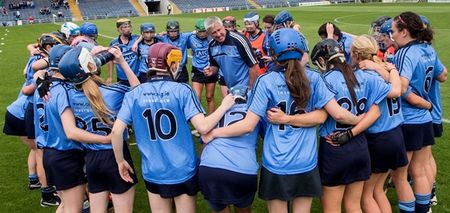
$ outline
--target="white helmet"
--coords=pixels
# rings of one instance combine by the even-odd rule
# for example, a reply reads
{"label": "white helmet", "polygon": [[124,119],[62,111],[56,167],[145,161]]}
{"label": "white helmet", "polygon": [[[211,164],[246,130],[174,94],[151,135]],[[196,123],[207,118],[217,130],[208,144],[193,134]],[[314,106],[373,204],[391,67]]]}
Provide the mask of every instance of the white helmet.
{"label": "white helmet", "polygon": [[80,34],[80,27],[74,23],[70,22],[65,22],[65,23],[61,25],[61,30],[60,30],[66,37],[66,39],[70,37],[71,36],[75,36]]}

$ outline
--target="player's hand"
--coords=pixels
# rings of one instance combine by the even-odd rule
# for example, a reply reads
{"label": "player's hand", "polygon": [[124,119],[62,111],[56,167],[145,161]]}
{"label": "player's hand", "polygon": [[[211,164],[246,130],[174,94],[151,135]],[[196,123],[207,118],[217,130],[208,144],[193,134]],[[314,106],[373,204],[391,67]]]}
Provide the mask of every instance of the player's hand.
{"label": "player's hand", "polygon": [[203,144],[207,144],[212,141],[215,137],[213,135],[213,131],[215,130],[213,130],[209,132],[208,133],[201,136],[201,141],[202,139]]}
{"label": "player's hand", "polygon": [[230,109],[235,103],[235,97],[233,95],[229,94],[228,95],[224,97],[220,106],[224,108],[226,110]]}
{"label": "player's hand", "polygon": [[378,71],[376,70],[384,69],[380,64],[373,62],[375,61],[368,60],[364,60],[360,62],[359,63],[359,67],[364,70],[373,70]]}
{"label": "player's hand", "polygon": [[132,183],[134,182],[130,175],[130,171],[133,175],[134,173],[134,172],[130,165],[129,165],[127,161],[123,160],[122,161],[118,163],[118,167],[119,171],[121,177],[124,181]]}
{"label": "player's hand", "polygon": [[272,58],[269,56],[263,56],[261,59],[266,63],[270,62],[271,60],[272,62]]}
{"label": "player's hand", "polygon": [[204,75],[208,77],[211,76],[213,75],[211,74],[213,74],[210,66],[208,66],[204,68],[203,71]]}
{"label": "player's hand", "polygon": [[132,47],[132,51],[134,52],[137,52],[138,50],[138,43],[134,43]]}
{"label": "player's hand", "polygon": [[121,51],[119,47],[111,47],[113,48],[109,48],[108,51],[109,52],[114,55],[114,58],[113,63],[117,64],[126,63],[126,62]]}
{"label": "player's hand", "polygon": [[346,143],[352,138],[353,138],[353,134],[350,128],[349,130],[339,131],[335,132],[330,135],[326,137],[327,143],[328,141],[331,145],[338,146],[342,145]]}
{"label": "player's hand", "polygon": [[107,77],[106,82],[108,84],[112,84],[112,77]]}
{"label": "player's hand", "polygon": [[288,121],[287,116],[283,111],[278,108],[271,108],[266,112],[266,116],[269,122],[275,124],[286,124]]}
{"label": "player's hand", "polygon": [[327,38],[332,39],[334,34],[334,28],[333,24],[329,22],[329,23],[326,24],[326,26]]}
{"label": "player's hand", "polygon": [[44,76],[39,76],[36,80],[37,89],[40,97],[46,99],[43,97],[47,96],[47,100],[49,98],[50,92],[49,92],[51,85],[52,84],[47,72],[46,73],[45,71]]}

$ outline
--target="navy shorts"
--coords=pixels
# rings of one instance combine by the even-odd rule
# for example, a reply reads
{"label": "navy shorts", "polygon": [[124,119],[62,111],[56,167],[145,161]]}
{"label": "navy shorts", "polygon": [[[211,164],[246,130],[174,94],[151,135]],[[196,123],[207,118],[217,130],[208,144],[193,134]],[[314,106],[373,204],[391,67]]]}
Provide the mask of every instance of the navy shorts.
{"label": "navy shorts", "polygon": [[214,83],[218,81],[217,75],[207,76],[203,75],[205,74],[196,68],[197,67],[192,66],[191,72],[192,78],[192,82],[195,82],[205,84]]}
{"label": "navy shorts", "polygon": [[186,194],[190,196],[193,196],[197,194],[199,190],[198,178],[198,174],[196,173],[193,177],[186,181],[178,184],[158,184],[147,181],[144,180],[146,188],[149,192],[156,194],[158,194],[163,198],[167,199],[169,198],[173,198],[183,194]]}
{"label": "navy shorts", "polygon": [[224,209],[229,205],[234,205],[239,208],[245,208],[251,206],[257,189],[257,175],[252,175],[240,173],[224,169],[208,167],[206,166],[199,166],[199,183],[201,191],[210,206],[214,211],[218,212]]}
{"label": "navy shorts", "polygon": [[25,126],[28,139],[35,139],[35,134],[34,117],[34,112],[33,103],[29,103],[26,109],[25,114]]}
{"label": "navy shorts", "polygon": [[189,79],[188,71],[187,70],[186,66],[185,65],[182,69],[182,70],[177,79],[176,82],[183,83],[188,83]]}
{"label": "navy shorts", "polygon": [[442,137],[443,131],[443,127],[442,123],[438,124],[437,123],[433,123],[433,127],[434,137]]}
{"label": "navy shorts", "polygon": [[[130,175],[133,179],[133,183],[125,182],[121,177],[119,173],[118,166],[115,159],[113,150],[112,149],[108,150],[100,150],[98,151],[88,150],[86,154],[86,170],[88,183],[89,193],[96,193],[104,191],[108,191],[114,194],[121,194],[129,190],[132,186],[136,184],[138,180],[136,174],[130,173]],[[133,169],[135,171],[133,163],[128,149],[124,150],[124,158],[130,165]],[[127,147],[126,143],[123,147]]]}
{"label": "navy shorts", "polygon": [[26,128],[25,127],[25,120],[22,120],[16,117],[10,113],[11,112],[6,111],[5,116],[5,121],[3,129],[3,133],[7,135],[22,136],[27,136]]}
{"label": "navy shorts", "polygon": [[320,139],[319,154],[319,169],[323,186],[332,186],[347,185],[359,181],[364,181],[370,178],[371,172],[371,167],[370,156],[367,144],[367,141],[363,133],[351,139],[349,142],[341,146],[336,147],[326,142],[325,138],[321,137]]}
{"label": "navy shorts", "polygon": [[226,86],[226,84],[223,76],[219,75],[218,76],[218,84],[222,86]]}
{"label": "navy shorts", "polygon": [[401,128],[400,126],[399,126],[391,130],[374,134],[366,134],[370,155],[372,173],[383,173],[388,172],[389,169],[395,170],[396,169],[407,165],[408,161]]}
{"label": "navy shorts", "polygon": [[48,148],[44,148],[43,159],[43,163],[46,176],[47,180],[49,186],[54,185],[57,191],[69,189],[85,183],[87,182],[86,176],[83,169],[85,162],[84,158],[85,156],[85,152],[81,150],[72,150],[62,151],[54,149]]}
{"label": "navy shorts", "polygon": [[130,85],[128,80],[122,80],[117,78],[117,81],[118,83],[129,87]]}
{"label": "navy shorts", "polygon": [[432,122],[426,122],[428,123],[418,124],[403,124],[402,127],[402,131],[404,136],[405,146],[407,151],[415,151],[419,150],[423,147],[431,145],[435,144],[434,143],[433,128]]}
{"label": "navy shorts", "polygon": [[272,200],[276,199],[285,201],[289,201],[294,199],[298,197],[320,197],[322,194],[322,186],[320,180],[320,175],[317,167],[310,171],[303,173],[288,175],[281,175],[275,174],[262,167],[261,170],[259,190],[259,197],[264,200]]}

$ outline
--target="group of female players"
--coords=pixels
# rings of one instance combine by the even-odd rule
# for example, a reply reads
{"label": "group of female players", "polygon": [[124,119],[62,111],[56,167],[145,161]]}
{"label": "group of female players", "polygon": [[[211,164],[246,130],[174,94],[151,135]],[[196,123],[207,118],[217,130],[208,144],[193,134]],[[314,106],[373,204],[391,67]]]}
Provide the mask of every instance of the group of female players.
{"label": "group of female players", "polygon": [[[433,34],[430,26],[415,13],[404,12],[384,24],[390,24],[387,33],[376,40],[373,36],[363,35],[354,37],[350,51],[351,63],[347,61],[340,44],[332,39],[325,39],[316,44],[310,54],[312,63],[318,67],[319,73],[300,62],[306,52],[306,40],[295,29],[283,28],[274,31],[269,40],[273,66],[256,80],[253,87],[237,86],[229,89],[230,95],[225,96],[220,106],[206,117],[196,94],[188,84],[174,82],[183,53],[171,44],[157,43],[148,48],[148,81],[140,83],[129,67],[118,48],[87,47],[83,45],[72,47],[62,44],[52,46],[48,54],[48,70],[36,73],[34,102],[36,139],[43,152],[43,165],[48,186],[55,186],[62,201],[64,212],[81,212],[87,184],[92,212],[106,212],[110,192],[116,212],[133,212],[134,186],[138,181],[127,143],[127,127],[132,125],[138,149],[142,159],[142,173],[152,212],[170,212],[175,207],[178,212],[196,212],[196,193],[201,191],[213,212],[229,212],[232,204],[237,212],[250,212],[257,188],[261,199],[266,201],[269,212],[288,212],[290,202],[293,212],[310,212],[313,197],[320,197],[323,212],[340,212],[342,203],[346,212],[391,212],[391,206],[382,189],[389,172],[397,190],[399,212],[428,212],[430,205],[431,190],[435,177],[435,165],[431,153],[431,145],[442,130],[438,125],[433,126],[433,114],[440,109],[439,82],[446,80],[446,70],[431,45]],[[95,56],[107,52],[114,57],[114,62],[123,68],[131,87],[118,84],[106,85],[100,78]],[[386,57],[378,58],[379,42],[389,42],[396,49],[393,64],[386,62]],[[203,149],[198,160],[188,121],[202,136]],[[258,189],[258,166],[256,154],[258,134],[263,138],[262,164]],[[215,22],[208,18],[206,27],[223,27],[221,22]],[[413,190],[407,180],[408,172],[413,177],[414,185]],[[44,72],[51,73],[51,79],[42,78]],[[319,142],[315,128],[319,125]],[[9,115],[21,120],[8,109]]]}

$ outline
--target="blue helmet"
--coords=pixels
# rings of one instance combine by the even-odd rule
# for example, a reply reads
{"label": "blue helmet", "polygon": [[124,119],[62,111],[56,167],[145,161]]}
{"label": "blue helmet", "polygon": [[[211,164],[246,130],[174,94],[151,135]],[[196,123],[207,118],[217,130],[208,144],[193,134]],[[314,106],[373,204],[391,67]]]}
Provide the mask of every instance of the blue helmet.
{"label": "blue helmet", "polygon": [[292,16],[288,11],[284,10],[283,10],[279,12],[276,16],[274,20],[274,23],[277,25],[282,24],[288,21],[293,21],[293,17]]}
{"label": "blue helmet", "polygon": [[88,22],[86,22],[82,24],[80,28],[80,33],[87,36],[96,36],[98,33],[97,26],[95,24]]}
{"label": "blue helmet", "polygon": [[386,21],[381,25],[380,29],[380,33],[390,35],[392,32],[392,26],[393,20],[391,19]]}
{"label": "blue helmet", "polygon": [[277,61],[282,61],[292,59],[301,59],[302,56],[306,49],[306,42],[304,38],[296,30],[289,28],[283,28],[277,30],[273,32],[269,39],[269,44],[275,55]]}
{"label": "blue helmet", "polygon": [[70,37],[71,36],[76,36],[80,34],[80,27],[77,25],[71,22],[66,22],[62,24],[61,27],[60,31],[64,34],[66,39]]}
{"label": "blue helmet", "polygon": [[96,70],[96,65],[94,60],[91,54],[87,49],[80,46],[77,46],[67,52],[61,59],[58,65],[59,71],[64,77],[66,79],[71,82],[75,84],[81,84],[90,78],[92,72]]}
{"label": "blue helmet", "polygon": [[248,13],[244,16],[244,22],[254,22],[257,26],[259,22],[259,18],[260,18],[257,12],[252,11]]}
{"label": "blue helmet", "polygon": [[422,15],[420,15],[420,17],[423,23],[424,24],[428,27],[430,27],[430,23],[426,16]]}
{"label": "blue helmet", "polygon": [[248,94],[248,86],[242,85],[238,85],[233,87],[232,86],[229,90],[229,93],[233,95],[235,98],[235,102],[238,103],[245,103],[247,102]]}
{"label": "blue helmet", "polygon": [[145,32],[155,32],[155,28],[154,24],[150,23],[143,23],[142,25],[141,23],[140,30],[141,34],[143,34]]}
{"label": "blue helmet", "polygon": [[67,45],[59,44],[55,46],[50,50],[48,58],[49,62],[49,68],[52,69],[58,69],[58,65],[61,59],[64,55],[67,52],[72,49],[72,47]]}

